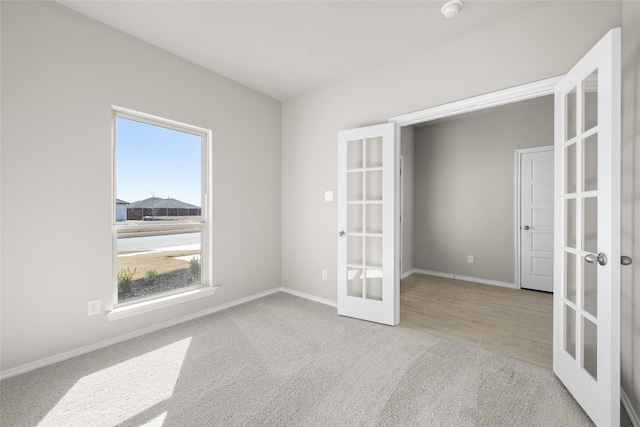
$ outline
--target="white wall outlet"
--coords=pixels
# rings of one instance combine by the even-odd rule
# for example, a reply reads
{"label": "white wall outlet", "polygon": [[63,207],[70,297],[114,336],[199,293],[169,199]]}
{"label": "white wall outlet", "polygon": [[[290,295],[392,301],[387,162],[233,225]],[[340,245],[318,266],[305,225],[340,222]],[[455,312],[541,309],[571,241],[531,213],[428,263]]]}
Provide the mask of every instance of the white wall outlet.
{"label": "white wall outlet", "polygon": [[328,280],[328,274],[327,270],[324,270],[323,268],[322,273],[322,280]]}
{"label": "white wall outlet", "polygon": [[474,256],[472,255],[468,255],[468,263],[473,264],[474,262]]}
{"label": "white wall outlet", "polygon": [[99,314],[101,310],[101,301],[100,299],[96,299],[88,302],[88,314],[89,316]]}
{"label": "white wall outlet", "polygon": [[327,201],[328,202],[333,201],[333,191],[325,191],[325,201]]}

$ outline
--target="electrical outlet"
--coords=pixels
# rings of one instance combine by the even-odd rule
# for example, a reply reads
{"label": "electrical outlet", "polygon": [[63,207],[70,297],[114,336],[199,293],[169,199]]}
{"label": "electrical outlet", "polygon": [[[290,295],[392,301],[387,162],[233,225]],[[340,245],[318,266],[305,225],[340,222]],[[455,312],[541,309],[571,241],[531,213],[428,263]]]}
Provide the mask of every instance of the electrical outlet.
{"label": "electrical outlet", "polygon": [[322,280],[328,280],[328,274],[327,270],[324,270],[323,268],[322,273]]}
{"label": "electrical outlet", "polygon": [[327,201],[328,202],[333,201],[333,191],[325,191],[325,201]]}
{"label": "electrical outlet", "polygon": [[474,262],[474,256],[472,255],[468,255],[468,263],[473,264]]}
{"label": "electrical outlet", "polygon": [[101,310],[101,301],[100,299],[96,299],[88,302],[88,314],[89,316],[99,314]]}

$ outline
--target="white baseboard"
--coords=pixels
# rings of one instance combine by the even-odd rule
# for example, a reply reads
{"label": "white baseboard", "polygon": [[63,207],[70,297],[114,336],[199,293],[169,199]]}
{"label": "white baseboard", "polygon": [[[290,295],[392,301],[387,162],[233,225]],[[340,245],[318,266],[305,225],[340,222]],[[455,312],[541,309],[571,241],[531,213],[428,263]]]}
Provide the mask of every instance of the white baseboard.
{"label": "white baseboard", "polygon": [[135,338],[169,327],[211,314],[254,300],[282,291],[288,292],[282,288],[275,288],[270,290],[243,298],[227,303],[161,323],[116,337],[85,346],[77,349],[51,356],[16,367],[0,371],[0,380],[12,377],[79,356],[116,344]]}
{"label": "white baseboard", "polygon": [[411,269],[407,271],[402,273],[401,275],[401,279],[404,279],[408,277],[416,272],[414,269]]}
{"label": "white baseboard", "polygon": [[459,280],[483,284],[496,286],[517,289],[518,287],[514,283],[504,282],[486,279],[472,277],[447,273],[437,272],[428,270],[418,269],[411,270],[411,274],[415,273]]}
{"label": "white baseboard", "polygon": [[622,404],[626,411],[634,427],[640,427],[640,419],[636,411],[624,390],[621,386],[621,400]]}
{"label": "white baseboard", "polygon": [[279,290],[286,293],[309,300],[323,304],[332,307],[337,308],[337,303],[333,301],[318,297],[313,295],[300,292],[289,288],[281,287]]}

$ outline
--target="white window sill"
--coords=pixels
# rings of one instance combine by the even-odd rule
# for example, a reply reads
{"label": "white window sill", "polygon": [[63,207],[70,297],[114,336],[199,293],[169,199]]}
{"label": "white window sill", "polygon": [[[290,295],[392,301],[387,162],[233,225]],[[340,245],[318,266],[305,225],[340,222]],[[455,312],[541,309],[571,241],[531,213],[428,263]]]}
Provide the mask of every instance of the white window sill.
{"label": "white window sill", "polygon": [[120,307],[116,307],[111,311],[107,313],[107,318],[111,321],[117,320],[166,307],[192,300],[212,295],[216,293],[218,287],[208,286],[185,292],[170,295],[137,303],[128,304]]}

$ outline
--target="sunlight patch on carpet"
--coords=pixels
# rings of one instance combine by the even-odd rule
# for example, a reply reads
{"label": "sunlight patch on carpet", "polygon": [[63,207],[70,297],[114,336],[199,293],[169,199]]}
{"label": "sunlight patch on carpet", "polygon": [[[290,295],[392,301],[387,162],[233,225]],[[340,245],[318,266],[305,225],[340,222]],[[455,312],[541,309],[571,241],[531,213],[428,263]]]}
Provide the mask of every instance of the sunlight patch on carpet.
{"label": "sunlight patch on carpet", "polygon": [[164,424],[165,419],[167,415],[167,414],[166,410],[165,412],[143,424],[139,427],[162,427]]}
{"label": "sunlight patch on carpet", "polygon": [[[191,341],[189,337],[86,376],[80,379],[60,400],[56,405],[40,422],[38,426],[54,426],[67,425],[71,420],[73,425],[93,425],[97,419],[104,425],[115,425],[128,419],[134,414],[138,414],[171,397]],[[149,425],[162,425],[166,412],[153,420],[158,422]]]}

